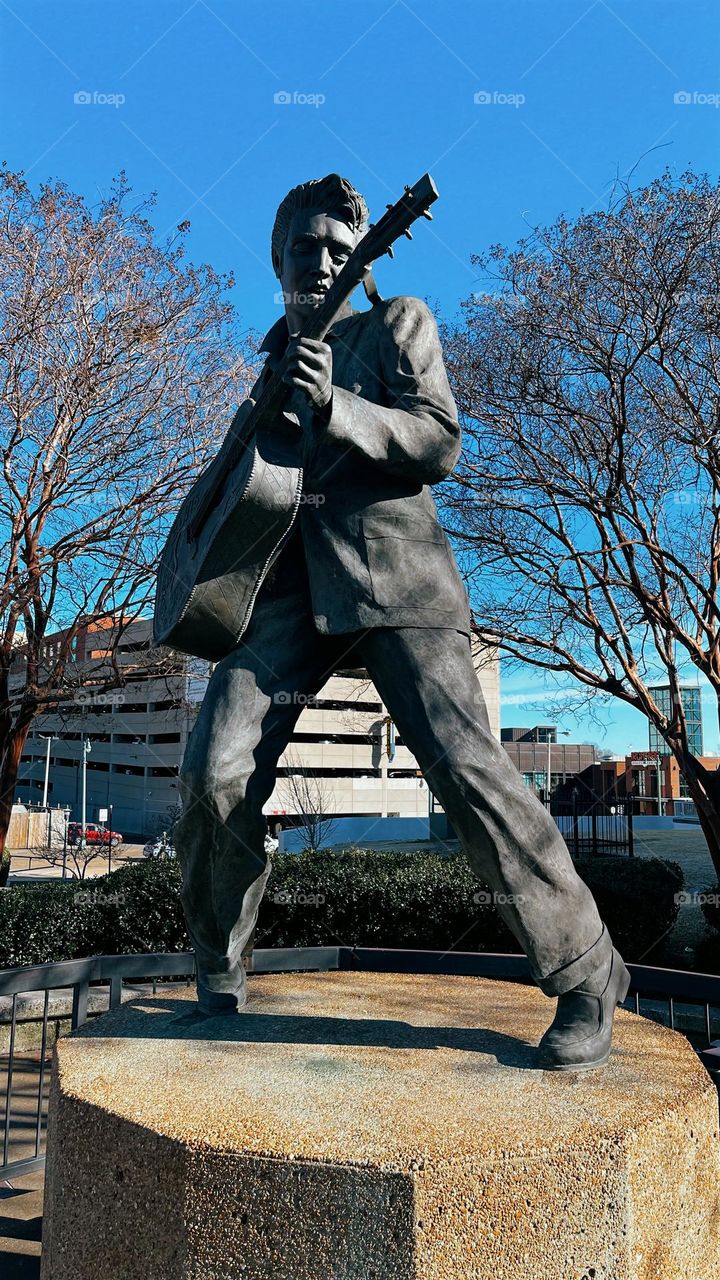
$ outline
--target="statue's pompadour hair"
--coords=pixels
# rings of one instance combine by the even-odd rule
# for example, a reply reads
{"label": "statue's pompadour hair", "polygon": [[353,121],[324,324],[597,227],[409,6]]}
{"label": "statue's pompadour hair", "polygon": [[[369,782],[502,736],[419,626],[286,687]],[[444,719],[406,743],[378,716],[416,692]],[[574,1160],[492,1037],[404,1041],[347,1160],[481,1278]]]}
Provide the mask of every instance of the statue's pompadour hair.
{"label": "statue's pompadour hair", "polygon": [[271,245],[272,263],[276,276],[280,278],[283,255],[291,219],[299,209],[316,209],[346,222],[354,232],[364,232],[367,226],[369,214],[365,200],[348,180],[335,173],[331,173],[324,178],[303,183],[291,189],[278,207],[272,232]]}

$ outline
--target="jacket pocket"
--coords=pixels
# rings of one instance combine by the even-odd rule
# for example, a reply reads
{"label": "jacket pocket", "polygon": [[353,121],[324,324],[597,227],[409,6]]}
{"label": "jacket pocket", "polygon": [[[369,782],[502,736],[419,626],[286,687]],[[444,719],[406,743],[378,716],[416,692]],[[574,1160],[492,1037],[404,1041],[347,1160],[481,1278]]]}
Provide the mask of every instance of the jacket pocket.
{"label": "jacket pocket", "polygon": [[360,517],[373,596],[377,604],[395,608],[433,610],[448,613],[458,610],[459,592],[462,588],[450,546],[442,529],[433,519],[425,517],[414,518],[378,513]]}

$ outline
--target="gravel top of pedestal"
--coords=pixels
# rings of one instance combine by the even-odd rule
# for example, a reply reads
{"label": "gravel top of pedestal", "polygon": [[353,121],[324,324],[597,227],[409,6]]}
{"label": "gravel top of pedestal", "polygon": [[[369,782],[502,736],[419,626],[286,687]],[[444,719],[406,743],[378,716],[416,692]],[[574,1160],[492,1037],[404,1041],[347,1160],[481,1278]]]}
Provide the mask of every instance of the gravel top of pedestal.
{"label": "gravel top of pedestal", "polygon": [[227,1152],[406,1170],[424,1162],[518,1158],[634,1133],[656,1124],[715,1088],[685,1037],[621,1009],[616,1014],[613,1050],[608,1066],[585,1072],[555,1073],[534,1068],[535,1046],[552,1017],[555,1003],[534,987],[476,978],[332,971],[327,973],[250,975],[248,1004],[239,1014],[188,1023],[178,1017],[191,1011],[194,988],[175,996],[134,999],[59,1041],[57,1048],[60,1091],[187,1146]]}

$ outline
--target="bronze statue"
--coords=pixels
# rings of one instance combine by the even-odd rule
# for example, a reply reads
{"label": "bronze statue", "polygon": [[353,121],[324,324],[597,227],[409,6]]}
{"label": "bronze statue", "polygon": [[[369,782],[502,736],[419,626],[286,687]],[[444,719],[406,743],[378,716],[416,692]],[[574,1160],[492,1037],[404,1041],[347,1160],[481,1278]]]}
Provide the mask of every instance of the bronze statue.
{"label": "bronze statue", "polygon": [[[469,602],[448,540],[439,523],[430,487],[450,475],[460,454],[461,434],[433,316],[425,304],[412,296],[380,300],[360,251],[369,218],[364,199],[346,179],[332,175],[292,188],[278,209],[272,236],[272,262],[285,299],[285,313],[264,338],[265,365],[220,454],[184,507],[187,546],[196,546],[209,522],[227,531],[216,542],[218,556],[185,594],[194,597],[220,599],[221,631],[208,640],[209,626],[170,618],[159,593],[155,635],[192,652],[221,656],[189,740],[180,779],[184,810],[174,835],[183,877],[182,901],[197,962],[199,1010],[208,1014],[235,1012],[246,1000],[242,952],[254,926],[269,872],[262,807],[273,790],[278,762],[305,703],[337,669],[364,667],[450,819],[471,865],[497,896],[496,907],[529,957],[533,978],[546,995],[559,997],[555,1018],[540,1042],[538,1064],[551,1070],[599,1066],[608,1059],[614,1010],[628,992],[630,976],[551,816],[524,783],[491,730],[471,656]],[[277,488],[279,517],[273,531],[257,522],[263,555],[253,558],[236,491],[223,486],[223,471],[252,455],[255,479],[267,477],[267,503]],[[342,299],[345,268],[355,284],[365,277],[372,306],[360,312]],[[394,209],[421,192],[413,218],[434,198],[424,178]],[[176,551],[166,577],[182,572],[182,554]],[[275,414],[259,413],[267,389]]]}

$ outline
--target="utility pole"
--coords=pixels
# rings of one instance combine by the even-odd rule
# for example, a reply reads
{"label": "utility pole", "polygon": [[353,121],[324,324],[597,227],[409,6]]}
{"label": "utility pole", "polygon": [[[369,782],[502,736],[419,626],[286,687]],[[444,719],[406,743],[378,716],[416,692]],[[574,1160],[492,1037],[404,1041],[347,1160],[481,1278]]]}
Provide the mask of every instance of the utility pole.
{"label": "utility pole", "polygon": [[[44,782],[42,807],[44,811],[48,809],[49,772],[51,744],[57,739],[51,735],[39,735],[41,739],[47,742]],[[49,851],[52,845],[52,816],[48,810],[47,833],[47,845]]]}
{"label": "utility pole", "polygon": [[[388,807],[388,763],[394,759],[395,751],[395,727],[390,714],[385,714],[380,722],[381,778],[381,816],[386,819]],[[385,738],[383,742],[383,730],[385,730]]]}
{"label": "utility pole", "polygon": [[52,742],[57,740],[54,736],[46,735],[39,735],[41,740],[45,740],[47,744],[44,782],[43,797],[43,808],[47,808],[47,803],[49,783],[50,752]]}
{"label": "utility pole", "polygon": [[91,742],[83,735],[81,744],[82,752],[81,769],[82,767],[82,785],[81,818],[80,853],[82,860],[86,845],[85,831],[86,827],[86,788],[87,756],[91,749]]}
{"label": "utility pole", "polygon": [[[552,740],[550,728],[548,726],[548,740],[547,744],[548,748],[547,764],[546,783],[545,793],[547,802],[549,807],[552,789],[551,784],[551,754]],[[563,736],[570,736],[570,731],[557,731],[558,737],[561,733]],[[563,745],[557,743],[554,745]],[[563,777],[565,772],[563,768]]]}

